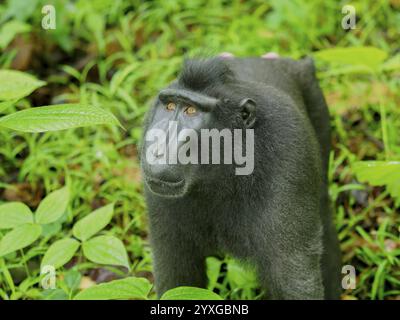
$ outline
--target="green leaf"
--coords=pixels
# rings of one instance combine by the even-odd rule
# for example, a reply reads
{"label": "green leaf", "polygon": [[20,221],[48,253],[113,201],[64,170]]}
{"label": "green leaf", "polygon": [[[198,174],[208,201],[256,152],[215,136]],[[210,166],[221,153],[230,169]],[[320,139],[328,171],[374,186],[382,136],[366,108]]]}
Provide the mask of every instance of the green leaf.
{"label": "green leaf", "polygon": [[382,64],[381,69],[383,71],[388,71],[399,70],[400,68],[400,54],[397,54]]}
{"label": "green leaf", "polygon": [[71,260],[75,253],[78,249],[80,245],[79,241],[69,238],[65,238],[67,239],[62,239],[55,242],[49,247],[44,256],[41,263],[41,267],[48,265],[52,266],[56,269],[62,266],[66,263]]}
{"label": "green leaf", "polygon": [[395,200],[398,206],[400,203],[400,162],[396,161],[361,161],[353,164],[353,170],[357,177],[359,181],[363,182],[367,182],[373,186],[385,186],[388,191]]}
{"label": "green leaf", "polygon": [[85,21],[88,28],[94,36],[100,52],[103,53],[105,48],[104,36],[105,22],[104,16],[91,10],[87,12],[87,13]]}
{"label": "green leaf", "polygon": [[9,232],[1,239],[0,244],[0,257],[18,250],[28,246],[38,239],[41,233],[41,226],[36,224],[25,224],[15,228]]}
{"label": "green leaf", "polygon": [[227,268],[227,278],[232,287],[245,289],[249,289],[256,288],[258,284],[255,272],[247,265],[243,265],[232,259],[228,261]]}
{"label": "green leaf", "polygon": [[107,283],[103,283],[89,288],[81,292],[74,297],[74,300],[96,300],[139,299],[146,299],[150,291],[152,286],[148,280],[144,278],[129,277],[124,279],[119,280],[115,280]]}
{"label": "green leaf", "polygon": [[69,191],[68,187],[64,187],[58,190],[51,193],[42,200],[36,212],[35,217],[37,223],[42,224],[47,224],[52,223],[58,220],[65,212],[67,208],[69,200]]}
{"label": "green leaf", "polygon": [[342,65],[338,67],[332,67],[328,70],[322,73],[322,77],[336,77],[340,75],[344,75],[357,74],[361,75],[362,74],[371,74],[371,68],[368,67],[363,65]]}
{"label": "green leaf", "polygon": [[101,264],[118,265],[124,266],[129,268],[128,257],[125,248],[123,244],[120,240],[113,236],[99,236],[86,241],[88,242],[83,242],[83,252],[86,258],[93,262]]}
{"label": "green leaf", "polygon": [[219,295],[209,290],[201,288],[192,287],[188,287],[182,286],[169,290],[162,295],[161,300],[223,300]]}
{"label": "green leaf", "polygon": [[[33,16],[35,11],[38,6],[39,2],[38,0],[32,0],[28,1],[22,0],[10,0],[12,1],[7,1],[7,5],[5,9],[2,14],[2,20],[4,21],[6,17],[14,17],[19,21],[25,21],[29,19],[29,18]],[[38,11],[40,10],[39,8]]]}
{"label": "green leaf", "polygon": [[376,244],[375,243],[375,241],[371,238],[370,234],[363,229],[361,228],[363,227],[357,226],[355,228],[359,234],[363,237],[363,239],[370,243],[372,245]]}
{"label": "green leaf", "polygon": [[64,275],[64,281],[68,288],[72,291],[76,290],[79,286],[82,278],[82,276],[80,272],[74,268],[73,269],[69,269]]}
{"label": "green leaf", "polygon": [[0,113],[4,111],[8,108],[12,106],[17,100],[10,100],[12,101],[8,101],[0,102]]}
{"label": "green leaf", "polygon": [[315,58],[331,63],[338,65],[348,65],[359,66],[367,68],[371,71],[377,71],[380,66],[387,57],[387,53],[384,51],[374,47],[353,47],[345,48],[338,47],[319,51],[315,53]]}
{"label": "green leaf", "polygon": [[60,289],[46,289],[48,290],[43,290],[41,293],[43,297],[43,300],[68,300],[68,295],[64,290]]}
{"label": "green leaf", "polygon": [[8,45],[14,38],[17,34],[29,32],[31,30],[31,26],[30,25],[20,21],[16,20],[11,20],[3,25],[0,30],[0,47],[1,49],[5,49]]}
{"label": "green leaf", "polygon": [[114,124],[122,126],[120,124],[113,114],[101,108],[89,105],[69,104],[63,104],[61,105],[47,106],[32,108],[13,113],[4,117],[0,118],[0,127],[3,127],[24,132],[41,132],[62,130],[93,125],[106,124]]}
{"label": "green leaf", "polygon": [[[386,266],[388,262],[389,261],[382,261],[379,265],[377,270],[374,275],[374,280],[372,285],[371,294],[371,300],[375,300],[377,297],[378,290],[383,284],[384,286],[384,275]],[[383,297],[379,297],[379,299],[383,299]]]}
{"label": "green leaf", "polygon": [[0,70],[0,101],[3,100],[7,101],[20,99],[28,95],[38,88],[46,84],[46,83],[37,79],[31,75],[19,71],[11,70]]}
{"label": "green leaf", "polygon": [[208,285],[208,289],[211,290],[217,285],[218,279],[219,277],[222,264],[222,261],[214,257],[208,257],[206,260],[207,269]]}
{"label": "green leaf", "polygon": [[114,204],[110,204],[96,210],[83,218],[76,223],[73,228],[73,235],[77,238],[83,241],[88,239],[95,234],[101,230],[111,221],[113,214]]}
{"label": "green leaf", "polygon": [[54,236],[60,232],[62,228],[62,223],[58,221],[56,221],[56,222],[48,224],[42,225],[42,236],[51,238],[50,237]]}
{"label": "green leaf", "polygon": [[12,202],[0,205],[0,229],[12,228],[28,223],[33,223],[33,215],[29,207],[22,203],[18,202]]}
{"label": "green leaf", "polygon": [[137,65],[135,64],[131,64],[117,72],[116,73],[111,80],[110,85],[110,91],[111,95],[114,95],[116,92],[118,88],[120,88],[123,82],[137,67]]}

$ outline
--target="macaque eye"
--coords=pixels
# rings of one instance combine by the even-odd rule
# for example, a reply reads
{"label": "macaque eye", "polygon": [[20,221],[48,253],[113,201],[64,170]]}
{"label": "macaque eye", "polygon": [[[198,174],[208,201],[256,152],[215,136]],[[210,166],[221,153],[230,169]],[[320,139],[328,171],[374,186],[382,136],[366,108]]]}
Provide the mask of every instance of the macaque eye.
{"label": "macaque eye", "polygon": [[196,113],[197,112],[196,108],[192,106],[189,106],[185,108],[184,112],[189,115],[192,115]]}
{"label": "macaque eye", "polygon": [[169,102],[166,107],[166,110],[171,111],[175,110],[176,106],[176,104],[172,102]]}

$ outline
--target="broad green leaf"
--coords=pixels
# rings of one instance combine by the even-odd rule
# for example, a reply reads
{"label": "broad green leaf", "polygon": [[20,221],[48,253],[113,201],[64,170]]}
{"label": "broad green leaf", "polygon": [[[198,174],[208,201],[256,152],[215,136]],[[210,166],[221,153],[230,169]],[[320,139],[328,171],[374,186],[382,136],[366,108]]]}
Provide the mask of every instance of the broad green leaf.
{"label": "broad green leaf", "polygon": [[128,257],[124,246],[122,242],[117,238],[113,236],[98,236],[87,241],[83,243],[83,251],[86,258],[93,262],[101,264],[118,265],[124,266],[129,268]]}
{"label": "broad green leaf", "polygon": [[64,281],[68,288],[73,291],[77,289],[79,287],[82,277],[81,273],[76,269],[74,268],[70,269],[64,274]]}
{"label": "broad green leaf", "polygon": [[148,280],[144,278],[129,277],[124,279],[111,281],[111,282],[104,283],[91,287],[81,292],[74,297],[74,300],[116,300],[139,299],[147,299],[147,298],[152,286]]}
{"label": "broad green leaf", "polygon": [[351,47],[345,48],[338,47],[319,51],[314,54],[316,58],[330,63],[343,65],[353,65],[362,66],[368,68],[372,71],[376,71],[387,57],[387,53],[380,49],[373,47]]}
{"label": "broad green leaf", "polygon": [[16,101],[17,100],[10,100],[12,101],[8,101],[0,102],[0,113],[4,111],[8,108],[12,106]]}
{"label": "broad green leaf", "polygon": [[3,127],[24,132],[41,132],[62,130],[93,125],[106,124],[114,124],[122,126],[113,114],[101,108],[89,105],[69,104],[63,104],[61,105],[47,106],[32,108],[13,113],[4,117],[0,118],[0,127]]}
{"label": "broad green leaf", "polygon": [[41,86],[45,85],[45,82],[41,81],[30,75],[19,71],[11,70],[0,70],[0,101],[16,100],[24,97],[28,95]]}
{"label": "broad green leaf", "polygon": [[357,162],[353,165],[353,169],[358,179],[362,182],[367,182],[374,186],[385,186],[388,191],[395,200],[398,206],[400,203],[400,162],[396,161],[360,161],[362,162]]}
{"label": "broad green leaf", "polygon": [[110,204],[96,210],[83,218],[76,223],[73,228],[73,235],[77,238],[83,241],[88,239],[95,234],[101,230],[111,221],[113,214],[114,204]]}
{"label": "broad green leaf", "polygon": [[50,237],[54,236],[60,232],[62,228],[62,224],[60,221],[56,221],[56,222],[48,224],[42,225],[42,236],[45,237]]}
{"label": "broad green leaf", "polygon": [[56,269],[62,266],[70,260],[78,249],[80,245],[79,241],[69,238],[59,240],[55,242],[49,247],[44,256],[41,263],[41,267],[48,265],[52,266]]}
{"label": "broad green leaf", "polygon": [[33,223],[33,215],[29,207],[24,204],[20,202],[11,202],[1,205],[0,206],[0,229],[14,228],[23,224],[29,223]]}
{"label": "broad green leaf", "polygon": [[161,300],[223,300],[219,295],[209,290],[201,288],[192,287],[188,287],[182,286],[169,290],[162,295]]}
{"label": "broad green leaf", "polygon": [[19,226],[9,232],[1,239],[0,244],[0,257],[28,246],[38,239],[41,233],[41,226],[36,224],[25,224],[20,226]]}
{"label": "broad green leaf", "polygon": [[42,200],[36,212],[35,217],[36,222],[40,224],[48,224],[54,222],[60,218],[65,212],[67,208],[69,200],[69,192],[68,187],[63,187],[62,189],[55,191],[51,193]]}
{"label": "broad green leaf", "polygon": [[371,68],[368,67],[364,65],[342,65],[338,67],[332,67],[326,71],[322,72],[321,75],[322,78],[329,77],[336,77],[339,75],[360,74],[371,74]]}
{"label": "broad green leaf", "polygon": [[0,47],[1,49],[5,49],[8,45],[14,38],[17,34],[28,32],[32,29],[30,25],[20,21],[16,20],[12,20],[2,25],[0,32]]}

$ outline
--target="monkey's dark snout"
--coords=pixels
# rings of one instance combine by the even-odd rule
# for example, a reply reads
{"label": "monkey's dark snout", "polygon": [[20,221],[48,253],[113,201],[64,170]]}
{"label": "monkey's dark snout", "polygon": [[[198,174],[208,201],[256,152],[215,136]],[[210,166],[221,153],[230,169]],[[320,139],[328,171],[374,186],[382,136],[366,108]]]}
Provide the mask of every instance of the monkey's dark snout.
{"label": "monkey's dark snout", "polygon": [[174,165],[162,164],[157,164],[153,165],[149,165],[148,170],[148,175],[153,178],[162,181],[160,182],[173,183],[178,182],[182,180],[182,179],[179,175],[176,168],[174,168]]}
{"label": "monkey's dark snout", "polygon": [[166,153],[166,147],[165,145],[157,144],[151,151],[153,156],[158,159],[164,157],[164,156]]}
{"label": "monkey's dark snout", "polygon": [[155,194],[160,196],[171,197],[177,197],[185,193],[185,182],[184,178],[180,175],[176,165],[160,164],[146,166],[145,173],[145,181],[151,192]]}
{"label": "monkey's dark snout", "polygon": [[147,148],[150,148],[149,152],[153,157],[153,161],[149,162],[145,159],[144,160],[143,166],[145,177],[145,181],[151,192],[160,196],[173,197],[179,196],[183,191],[185,187],[185,182],[182,173],[182,169],[179,164],[169,164],[169,151],[168,144],[161,143],[159,144],[148,145]]}

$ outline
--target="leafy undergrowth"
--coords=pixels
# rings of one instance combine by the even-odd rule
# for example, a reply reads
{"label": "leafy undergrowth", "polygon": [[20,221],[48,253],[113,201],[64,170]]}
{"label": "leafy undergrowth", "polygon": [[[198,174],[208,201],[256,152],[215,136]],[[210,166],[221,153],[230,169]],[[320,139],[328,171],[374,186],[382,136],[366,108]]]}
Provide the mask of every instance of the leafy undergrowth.
{"label": "leafy undergrowth", "polygon": [[[295,58],[310,54],[316,58],[319,78],[330,108],[333,146],[330,167],[330,190],[343,256],[343,263],[356,268],[356,288],[343,291],[343,299],[400,299],[400,179],[399,175],[400,147],[400,63],[398,35],[400,16],[399,1],[353,1],[357,14],[357,29],[346,31],[341,28],[341,6],[335,1],[221,1],[119,1],[9,0],[0,5],[0,68],[26,71],[42,81],[28,97],[12,103],[0,102],[0,120],[32,107],[60,104],[85,104],[113,113],[127,130],[111,125],[80,128],[57,132],[27,133],[0,128],[0,204],[17,206],[25,218],[0,228],[1,243],[20,234],[31,235],[31,242],[21,248],[13,240],[14,250],[0,253],[0,299],[56,299],[103,298],[108,291],[108,298],[154,299],[151,251],[148,241],[146,210],[143,198],[137,152],[143,116],[156,92],[175,77],[185,55],[210,55],[227,51],[239,56],[258,56],[270,51]],[[262,294],[253,273],[228,256],[224,259],[208,258],[209,288],[225,299],[259,299]],[[67,207],[59,216],[47,217],[40,209],[43,199],[65,186],[69,189]],[[46,4],[55,4],[58,19],[55,31],[41,29],[41,7]],[[40,270],[42,261],[56,265],[56,289],[44,290]],[[119,252],[119,261],[109,261],[95,250],[99,245],[109,245]],[[211,294],[182,288],[168,293],[167,298],[182,296],[190,298]],[[92,230],[81,225],[99,210],[104,221]],[[59,257],[52,253],[61,249],[70,254]],[[18,99],[30,93],[20,91],[12,99]],[[137,295],[123,296],[125,290]]]}

